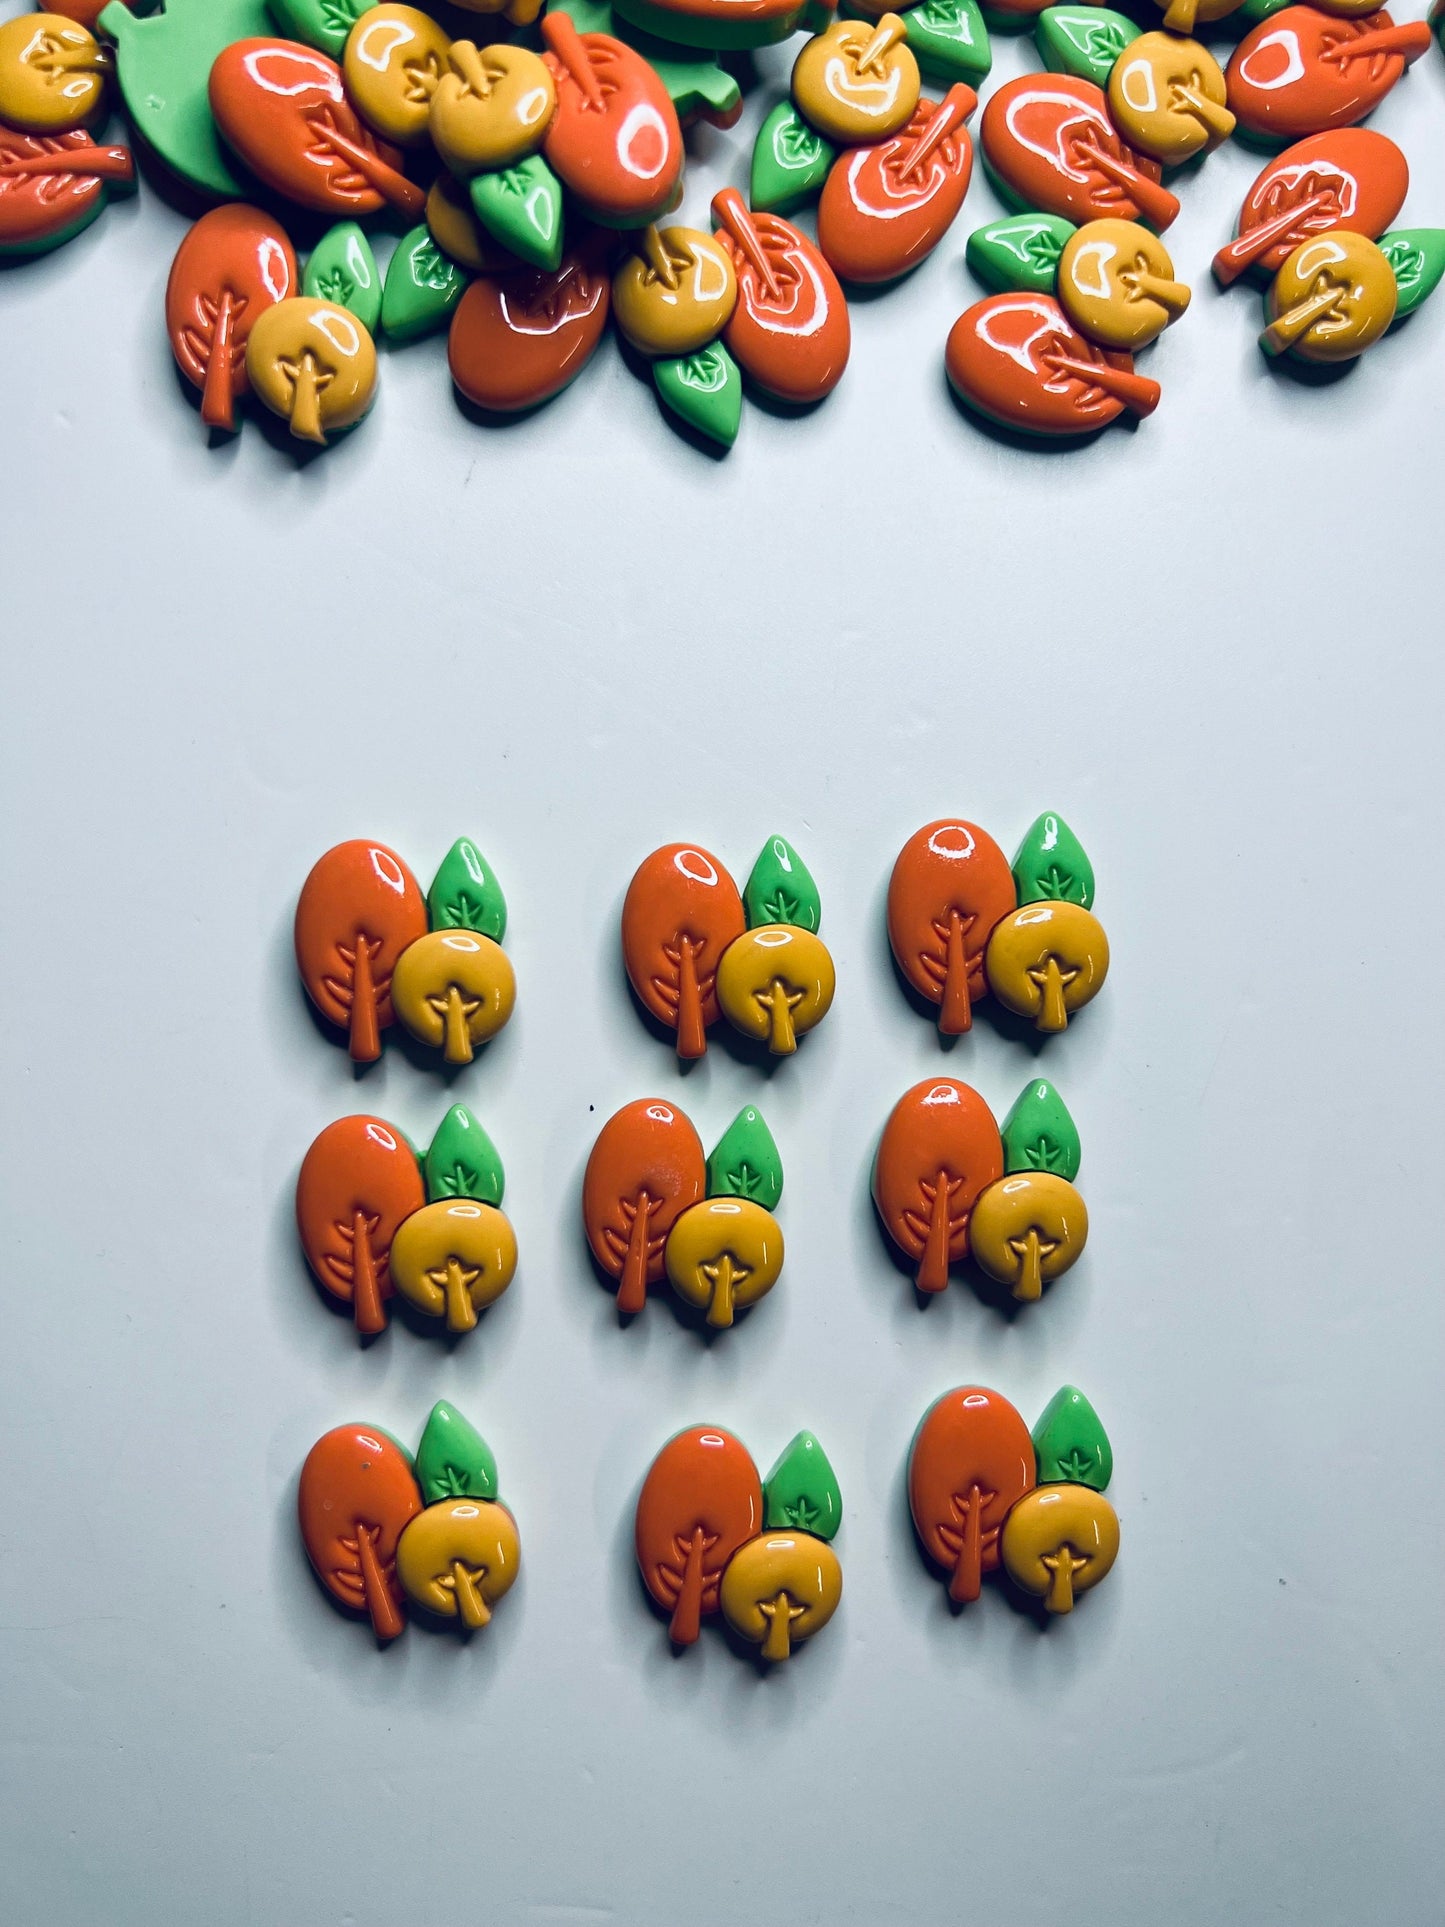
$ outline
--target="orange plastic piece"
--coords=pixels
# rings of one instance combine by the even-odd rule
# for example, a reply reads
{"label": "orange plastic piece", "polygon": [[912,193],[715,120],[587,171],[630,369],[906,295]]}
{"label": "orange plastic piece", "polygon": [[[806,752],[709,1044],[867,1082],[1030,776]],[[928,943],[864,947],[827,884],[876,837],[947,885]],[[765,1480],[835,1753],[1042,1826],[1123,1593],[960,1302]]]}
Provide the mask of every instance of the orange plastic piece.
{"label": "orange plastic piece", "polygon": [[978,1599],[982,1574],[1000,1566],[999,1535],[1011,1508],[1035,1486],[1035,1455],[1029,1431],[1017,1409],[998,1393],[970,1385],[947,1392],[929,1409],[914,1437],[908,1467],[909,1502],[916,1531],[931,1557],[950,1574],[949,1597],[958,1604]]}
{"label": "orange plastic piece", "polygon": [[297,1183],[296,1210],[301,1243],[314,1275],[331,1295],[352,1305],[357,1331],[368,1336],[383,1330],[388,1322],[383,1302],[394,1293],[389,1268],[391,1242],[402,1222],[427,1202],[415,1152],[399,1131],[378,1117],[355,1115],[336,1120],[317,1136],[304,1158]]}
{"label": "orange plastic piece", "polygon": [[963,821],[942,820],[925,826],[905,843],[894,865],[886,903],[890,944],[900,969],[914,989],[939,1008],[938,1029],[947,1036],[970,1030],[973,1004],[987,993],[982,954],[994,925],[1016,907],[1016,890],[1008,862],[997,842],[977,826]]}
{"label": "orange plastic piece", "polygon": [[646,1587],[658,1605],[672,1613],[668,1631],[675,1645],[690,1645],[698,1639],[701,1617],[719,1612],[719,1590],[723,1572],[733,1554],[761,1529],[763,1514],[761,1481],[751,1455],[737,1438],[717,1427],[696,1427],[679,1433],[662,1448],[651,1466],[639,1496],[635,1522],[636,1557]]}
{"label": "orange plastic piece", "polygon": [[395,1639],[405,1627],[404,1606],[395,1565],[398,1537],[411,1519],[421,1511],[421,1498],[408,1456],[387,1434],[371,1426],[346,1424],[323,1435],[310,1450],[301,1471],[298,1494],[298,1521],[307,1553],[323,1585],[341,1604],[368,1613],[377,1640]]}
{"label": "orange plastic piece", "polygon": [[1003,1152],[999,1130],[989,1107],[973,1088],[954,1079],[925,1080],[907,1091],[893,1108],[880,1139],[873,1172],[874,1202],[889,1234],[904,1253],[917,1262],[916,1285],[925,1294],[944,1290],[948,1283],[949,1266],[967,1256],[969,1216],[980,1193],[1003,1174]]}
{"label": "orange plastic piece", "polygon": [[651,1014],[677,1034],[677,1054],[682,1060],[699,1058],[706,1051],[706,1030],[720,1015],[715,976],[724,950],[747,926],[738,886],[724,866],[704,849],[675,843],[656,850],[639,866],[629,886],[622,911],[622,938],[625,966],[634,991]]}
{"label": "orange plastic piece", "polygon": [[295,949],[302,980],[315,1006],[332,1022],[347,1028],[350,1056],[358,1062],[373,1062],[380,1054],[380,1031],[394,1022],[390,998],[391,973],[403,949],[428,931],[425,901],[417,881],[400,857],[387,847],[357,840],[335,846],[316,863],[303,885],[295,918]]}
{"label": "orange plastic piece", "polygon": [[676,1107],[658,1099],[643,1099],[623,1107],[602,1127],[589,1157],[584,1178],[583,1215],[588,1242],[599,1265],[619,1282],[617,1301],[619,1314],[635,1314],[645,1307],[647,1285],[663,1279],[667,1237],[681,1213],[704,1197],[706,1170],[703,1146],[690,1120]]}

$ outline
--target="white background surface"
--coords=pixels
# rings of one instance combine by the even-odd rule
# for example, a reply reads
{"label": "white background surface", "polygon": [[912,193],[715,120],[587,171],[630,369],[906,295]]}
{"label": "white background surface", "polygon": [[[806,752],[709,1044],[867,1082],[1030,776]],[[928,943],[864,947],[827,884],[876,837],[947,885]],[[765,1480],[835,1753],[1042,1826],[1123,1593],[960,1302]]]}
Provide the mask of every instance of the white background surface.
{"label": "white background surface", "polygon": [[[972,298],[962,240],[996,205],[981,179],[941,252],[900,291],[854,306],[854,364],[833,400],[799,421],[752,410],[726,463],[681,443],[609,343],[575,388],[533,420],[487,431],[454,408],[439,343],[387,355],[376,416],[342,446],[302,466],[255,428],[212,451],[172,374],[159,314],[181,220],[145,189],[64,252],[0,278],[5,774],[0,1590],[0,1915],[17,1927],[390,1927],[390,1923],[889,1924],[1425,1926],[1441,1913],[1440,1159],[1439,604],[1445,309],[1438,300],[1335,386],[1311,389],[1263,366],[1256,295],[1215,293],[1205,272],[1260,161],[1231,148],[1188,185],[1170,247],[1197,304],[1148,361],[1166,390],[1155,419],[1066,455],[1000,446],[944,397],[942,337]],[[523,1263],[511,1292],[453,1353],[398,1326],[365,1354],[309,1284],[291,1227],[293,1174],[314,1131],[347,1109],[375,1109],[421,1140],[460,1096],[502,1148]],[[314,856],[351,834],[394,843],[425,881],[458,832],[490,854],[509,897],[518,1014],[479,1064],[450,1082],[394,1045],[359,1078],[307,1015],[289,955],[294,895]],[[1039,1054],[986,1017],[949,1055],[894,982],[881,917],[891,857],[921,821],[960,811],[1012,846],[1040,807],[1062,809],[1094,855],[1115,967],[1103,998]],[[1038,1308],[1001,1320],[961,1278],[923,1313],[877,1234],[865,1184],[876,1130],[904,1087],[947,1067],[1004,1109],[1036,1067],[1058,1081],[1084,1133],[1090,1251]],[[382,1654],[311,1583],[293,1523],[296,1469],[318,1433],[366,1417],[413,1442],[435,1397],[455,1398],[491,1439],[524,1537],[524,1578],[471,1647],[416,1629]],[[958,1619],[912,1542],[901,1471],[916,1418],[947,1385],[979,1379],[1035,1414],[1063,1379],[1089,1391],[1114,1439],[1124,1549],[1110,1582],[1043,1635],[996,1590]],[[845,1488],[843,1609],[795,1663],[763,1679],[712,1633],[675,1661],[630,1561],[633,1497],[655,1449],[680,1425],[705,1418],[738,1429],[764,1468],[800,1425],[824,1440]],[[629,1005],[615,930],[632,866],[662,840],[700,839],[742,875],[772,830],[792,836],[818,875],[841,989],[828,1023],[765,1079],[722,1038],[686,1079]],[[761,1101],[786,1159],[784,1282],[742,1326],[709,1347],[658,1298],[625,1334],[586,1259],[577,1200],[590,1139],[614,1107],[645,1093],[680,1097],[710,1145],[743,1101]],[[1445,61],[1432,51],[1375,119],[1411,156],[1410,222],[1445,224]],[[770,85],[732,136],[696,136],[687,217],[743,162]],[[996,40],[998,75],[1019,70],[1029,45]]]}

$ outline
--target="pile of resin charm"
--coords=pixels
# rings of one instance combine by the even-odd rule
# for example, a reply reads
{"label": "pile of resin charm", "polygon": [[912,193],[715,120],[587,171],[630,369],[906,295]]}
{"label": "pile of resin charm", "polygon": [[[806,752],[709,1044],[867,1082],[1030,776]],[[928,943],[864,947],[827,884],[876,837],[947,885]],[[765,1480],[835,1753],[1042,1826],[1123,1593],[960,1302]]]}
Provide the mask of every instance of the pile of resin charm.
{"label": "pile of resin charm", "polygon": [[[180,245],[166,292],[166,323],[174,353],[213,431],[233,430],[238,399],[250,395],[314,445],[361,421],[378,390],[377,335],[395,346],[444,328],[455,389],[485,416],[528,410],[558,393],[587,365],[612,319],[675,421],[716,447],[736,440],[745,385],[775,403],[807,407],[831,393],[849,361],[850,325],[845,287],[895,282],[938,247],[964,203],[973,164],[968,122],[991,64],[988,29],[1031,29],[1045,67],[994,89],[981,116],[982,159],[1013,214],[970,235],[966,259],[992,293],[960,316],[946,338],[945,368],[957,398],[991,423],[1040,437],[1075,438],[1156,408],[1161,390],[1133,359],[1189,306],[1162,236],[1180,207],[1164,178],[1231,136],[1286,150],[1258,179],[1215,269],[1224,284],[1250,269],[1268,277],[1263,350],[1321,364],[1350,361],[1421,303],[1445,270],[1445,230],[1388,228],[1405,197],[1406,160],[1385,136],[1352,132],[1431,41],[1424,22],[1398,24],[1369,0],[1172,0],[1153,29],[1102,6],[927,0],[898,13],[851,1],[772,0],[488,0],[417,7],[343,0],[59,0],[0,24],[0,255],[32,255],[72,238],[136,177],[129,150],[92,141],[118,94],[137,134],[187,199],[214,200]],[[734,125],[743,109],[735,68],[750,50],[802,32],[788,98],[767,113],[753,150],[748,195],[727,184],[711,197],[712,232],[665,223],[681,202],[687,124]],[[1225,68],[1195,35],[1244,31]],[[320,229],[302,267],[287,224]],[[816,200],[816,242],[786,217]],[[373,238],[388,226],[400,235],[382,271]]]}

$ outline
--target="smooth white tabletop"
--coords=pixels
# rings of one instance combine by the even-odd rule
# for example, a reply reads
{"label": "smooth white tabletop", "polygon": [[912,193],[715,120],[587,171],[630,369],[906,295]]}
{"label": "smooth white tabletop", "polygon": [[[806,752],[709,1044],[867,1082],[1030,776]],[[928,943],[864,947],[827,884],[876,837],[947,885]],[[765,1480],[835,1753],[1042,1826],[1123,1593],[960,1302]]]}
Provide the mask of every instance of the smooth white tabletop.
{"label": "smooth white tabletop", "polygon": [[[1429,1927],[1442,1895],[1441,1158],[1440,620],[1445,294],[1332,386],[1309,386],[1263,363],[1257,293],[1215,291],[1206,269],[1261,161],[1232,146],[1186,183],[1169,245],[1196,304],[1147,360],[1166,392],[1154,419],[1064,454],[985,437],[946,398],[941,343],[975,290],[962,242],[998,205],[980,176],[946,245],[901,289],[853,304],[854,360],[837,395],[799,420],[748,407],[736,451],[715,461],[674,435],[611,341],[565,397],[525,422],[480,428],[454,405],[440,341],[386,354],[374,419],[320,459],[300,462],[255,426],[214,450],[176,384],[160,316],[181,218],[145,187],[63,252],[0,275],[0,561],[6,649],[3,1040],[5,1321],[0,1341],[0,1915],[17,1927],[490,1927],[615,1921],[621,1927],[1039,1927]],[[310,1285],[292,1230],[294,1173],[312,1134],[348,1109],[377,1110],[422,1140],[461,1097],[500,1145],[522,1265],[507,1296],[454,1351],[399,1326],[365,1352]],[[425,880],[458,833],[490,855],[509,898],[518,1013],[477,1065],[451,1080],[394,1045],[361,1077],[307,1014],[289,949],[295,893],[316,854],[353,834],[393,843]],[[988,1017],[950,1052],[898,990],[881,922],[891,858],[922,821],[961,812],[1012,846],[1040,808],[1062,810],[1092,853],[1115,965],[1103,996],[1038,1051]],[[845,1491],[843,1608],[796,1662],[764,1678],[711,1633],[678,1660],[639,1589],[629,1542],[637,1484],[672,1430],[704,1418],[737,1429],[764,1467],[802,1425],[823,1438]],[[413,1443],[436,1397],[455,1399],[492,1441],[524,1541],[524,1577],[471,1646],[415,1628],[383,1653],[311,1581],[293,1523],[297,1467],[321,1430],[368,1417]],[[1090,1250],[1038,1307],[1000,1318],[961,1277],[923,1312],[880,1239],[866,1187],[875,1133],[905,1086],[946,1068],[1004,1109],[1035,1070],[1057,1081],[1082,1128]],[[958,1618],[914,1545],[902,1485],[909,1434],[937,1392],[979,1380],[1035,1415],[1062,1380],[1085,1387],[1113,1437],[1123,1550],[1110,1581],[1045,1633],[994,1589]],[[617,912],[634,863],[664,840],[701,840],[742,875],[769,832],[794,839],[818,877],[840,990],[828,1022],[767,1075],[722,1038],[686,1077],[634,1012],[620,968]],[[596,1128],[624,1100],[678,1097],[710,1144],[743,1102],[761,1103],[785,1157],[786,1274],[765,1305],[711,1345],[679,1324],[664,1293],[623,1333],[580,1236],[580,1175]],[[1445,61],[1432,49],[1374,118],[1410,155],[1409,224],[1445,225]],[[734,132],[694,135],[685,216],[700,222],[787,74],[777,49]],[[998,77],[1031,65],[1031,43],[996,39]]]}

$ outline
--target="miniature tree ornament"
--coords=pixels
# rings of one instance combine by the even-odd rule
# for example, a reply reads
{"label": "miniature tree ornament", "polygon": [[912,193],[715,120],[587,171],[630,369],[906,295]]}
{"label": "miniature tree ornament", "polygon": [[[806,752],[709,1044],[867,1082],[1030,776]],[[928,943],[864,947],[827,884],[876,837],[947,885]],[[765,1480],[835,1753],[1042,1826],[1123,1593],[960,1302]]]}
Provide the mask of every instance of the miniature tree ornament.
{"label": "miniature tree ornament", "polygon": [[426,1195],[414,1151],[398,1128],[379,1118],[359,1114],[337,1120],[318,1134],[301,1165],[296,1192],[296,1214],[301,1244],[314,1276],[329,1294],[351,1305],[358,1335],[373,1336],[387,1326],[385,1302],[394,1292],[390,1263],[393,1241],[404,1222],[425,1205]]}
{"label": "miniature tree ornament", "polygon": [[350,1054],[356,1062],[372,1062],[380,1055],[380,1032],[393,1021],[391,982],[395,964],[407,946],[426,932],[426,910],[417,881],[399,856],[385,846],[358,840],[338,845],[318,860],[303,885],[296,913],[295,948],[303,983],[314,1004],[326,1019],[347,1029]]}
{"label": "miniature tree ornament", "polygon": [[617,1305],[619,1316],[635,1315],[645,1309],[647,1284],[660,1281],[665,1272],[668,1237],[681,1216],[704,1196],[706,1173],[702,1144],[690,1120],[678,1108],[657,1098],[624,1105],[601,1129],[589,1155],[583,1182],[583,1221],[589,1245],[600,1268],[618,1282]]}
{"label": "miniature tree ornament", "polygon": [[1003,1126],[1005,1175],[982,1192],[974,1204],[969,1229],[970,1251],[976,1263],[991,1278],[1010,1287],[1013,1297],[1023,1303],[1038,1300],[1043,1288],[1071,1267],[1083,1251],[1089,1230],[1085,1202],[1072,1182],[1079,1165],[1078,1135],[1070,1115],[1051,1085],[1041,1082],[1027,1085]]}
{"label": "miniature tree ornament", "polygon": [[1000,1537],[1011,1510],[1035,1485],[1035,1460],[1031,1438],[1018,1411],[998,1393],[968,1385],[943,1394],[924,1415],[910,1448],[908,1471],[909,1503],[916,1531],[930,1557],[949,1574],[949,1597],[956,1605],[979,1599],[982,1576],[1000,1563]]}
{"label": "miniature tree ornament", "polygon": [[247,388],[245,349],[252,327],[265,310],[294,293],[299,275],[295,253],[284,230],[261,210],[242,204],[228,204],[204,214],[187,232],[173,262],[166,293],[167,331],[178,366],[202,395],[201,417],[208,427],[229,431],[235,426],[234,402]]}
{"label": "miniature tree ornament", "polygon": [[984,949],[993,928],[1016,904],[1015,885],[1002,850],[986,832],[970,822],[942,820],[924,826],[906,842],[894,864],[888,889],[887,918],[889,941],[900,970],[915,991],[939,1007],[938,1028],[943,1035],[960,1035],[971,1028],[973,1005],[988,991],[983,966]]}
{"label": "miniature tree ornament", "polygon": [[365,1611],[379,1644],[396,1638],[406,1625],[397,1570],[398,1543],[406,1527],[421,1512],[421,1499],[408,1455],[396,1441],[377,1427],[347,1424],[333,1429],[315,1443],[302,1466],[298,1489],[298,1514],[302,1540],[319,1580],[338,1602],[354,1611]]}
{"label": "miniature tree ornament", "polygon": [[921,1293],[934,1294],[947,1288],[950,1267],[968,1254],[970,1217],[981,1194],[1003,1174],[1003,1153],[998,1128],[988,1106],[975,1090],[955,1079],[924,1080],[905,1093],[892,1110],[880,1138],[873,1169],[872,1192],[879,1217],[892,1240],[916,1266],[915,1285]]}
{"label": "miniature tree ornament", "polygon": [[706,1030],[721,1014],[715,986],[719,962],[730,944],[745,928],[744,906],[732,877],[716,858],[702,848],[672,843],[652,853],[635,872],[624,900],[621,924],[624,963],[634,991],[648,1012],[676,1034],[677,1056],[685,1061],[702,1056],[706,1049]]}
{"label": "miniature tree ornament", "polygon": [[1013,864],[1019,907],[997,924],[989,938],[984,965],[992,991],[1011,1011],[1030,1018],[1042,1033],[1065,1030],[1070,1015],[1085,1006],[1102,988],[1109,966],[1109,944],[1102,926],[1092,912],[1094,881],[1092,866],[1064,820],[1047,812],[1039,817],[1026,835]]}

